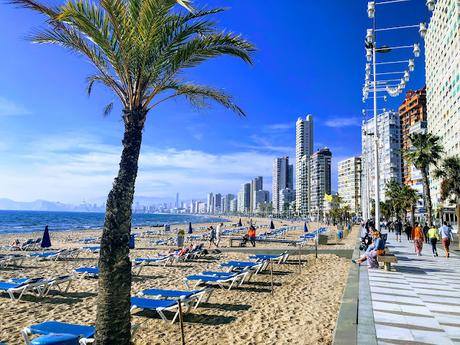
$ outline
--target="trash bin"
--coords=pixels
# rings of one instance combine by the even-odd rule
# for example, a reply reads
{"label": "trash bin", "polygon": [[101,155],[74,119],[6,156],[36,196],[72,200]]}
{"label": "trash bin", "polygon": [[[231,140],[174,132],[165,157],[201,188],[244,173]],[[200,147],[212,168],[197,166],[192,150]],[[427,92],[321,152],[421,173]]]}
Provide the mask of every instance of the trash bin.
{"label": "trash bin", "polygon": [[318,244],[321,245],[327,245],[328,241],[328,236],[326,235],[319,235],[318,238]]}
{"label": "trash bin", "polygon": [[183,247],[184,243],[185,235],[185,231],[181,229],[182,230],[179,230],[177,234],[176,241],[177,247]]}

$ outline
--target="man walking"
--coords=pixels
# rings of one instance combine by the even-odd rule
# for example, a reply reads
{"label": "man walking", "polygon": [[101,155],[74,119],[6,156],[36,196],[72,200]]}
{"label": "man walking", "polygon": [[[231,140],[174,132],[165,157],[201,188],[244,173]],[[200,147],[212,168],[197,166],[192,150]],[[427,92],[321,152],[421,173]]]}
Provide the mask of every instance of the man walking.
{"label": "man walking", "polygon": [[445,250],[446,258],[450,258],[449,248],[450,244],[453,239],[453,235],[452,230],[447,224],[447,222],[444,222],[442,227],[439,230],[439,235],[441,236],[444,249]]}
{"label": "man walking", "polygon": [[396,222],[394,224],[394,229],[396,237],[396,241],[397,241],[401,242],[402,224],[402,223],[399,218],[398,218]]}

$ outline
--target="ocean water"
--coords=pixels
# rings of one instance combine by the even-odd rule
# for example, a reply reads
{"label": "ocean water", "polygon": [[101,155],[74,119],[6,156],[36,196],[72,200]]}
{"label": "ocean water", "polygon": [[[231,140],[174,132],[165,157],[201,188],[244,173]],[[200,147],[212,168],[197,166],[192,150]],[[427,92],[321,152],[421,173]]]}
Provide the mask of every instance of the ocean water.
{"label": "ocean water", "polygon": [[[0,234],[5,233],[25,233],[43,230],[45,225],[49,225],[50,231],[81,230],[95,229],[103,227],[104,217],[104,213],[76,212],[27,211],[14,211],[0,210]],[[132,221],[132,227],[143,226],[150,226],[162,224],[179,224],[191,222],[193,223],[216,222],[223,220],[221,218],[202,215],[153,214],[140,214],[134,213]]]}

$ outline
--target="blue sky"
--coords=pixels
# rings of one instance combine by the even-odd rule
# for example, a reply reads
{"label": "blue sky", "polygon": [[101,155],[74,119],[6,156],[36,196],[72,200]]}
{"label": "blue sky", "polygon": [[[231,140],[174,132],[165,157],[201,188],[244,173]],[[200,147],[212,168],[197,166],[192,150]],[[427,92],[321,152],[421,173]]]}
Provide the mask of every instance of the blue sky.
{"label": "blue sky", "polygon": [[[295,122],[299,116],[313,115],[315,124],[315,148],[326,146],[332,149],[334,160],[334,186],[336,186],[336,162],[360,153],[361,92],[365,61],[363,43],[366,29],[370,24],[366,14],[367,1],[238,0],[195,2],[198,7],[229,7],[228,11],[218,16],[220,28],[243,34],[257,46],[253,67],[234,59],[220,58],[206,63],[185,75],[189,80],[222,88],[231,93],[248,114],[244,120],[217,106],[199,114],[182,101],[174,101],[163,105],[150,113],[145,132],[136,192],[140,196],[172,198],[178,190],[182,199],[204,198],[207,192],[236,193],[240,184],[257,175],[264,175],[267,189],[271,189],[271,166],[274,157],[289,155],[294,162]],[[98,86],[91,97],[86,96],[85,79],[92,71],[91,66],[82,58],[57,47],[31,44],[23,38],[44,21],[41,17],[29,11],[2,4],[0,12],[0,67],[0,196],[20,201],[43,199],[73,203],[104,199],[110,189],[117,167],[121,150],[122,125],[119,105],[107,119],[102,116],[103,106],[116,99],[106,90]],[[415,24],[429,19],[424,0],[413,0],[406,4],[382,7],[379,24],[383,26]],[[381,44],[411,44],[420,39],[415,29],[382,34]],[[418,88],[424,85],[424,56],[417,60],[408,88]],[[396,108],[403,99],[402,95],[386,104],[386,108]],[[399,51],[383,59],[398,59],[403,52],[408,56],[410,51]]]}

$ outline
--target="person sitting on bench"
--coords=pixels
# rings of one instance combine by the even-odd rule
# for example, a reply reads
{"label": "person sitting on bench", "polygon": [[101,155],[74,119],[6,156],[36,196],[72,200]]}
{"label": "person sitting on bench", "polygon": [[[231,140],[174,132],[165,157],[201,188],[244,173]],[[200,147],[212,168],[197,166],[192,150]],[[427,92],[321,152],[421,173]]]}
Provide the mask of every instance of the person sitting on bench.
{"label": "person sitting on bench", "polygon": [[385,242],[382,240],[380,231],[374,231],[372,234],[373,239],[373,243],[369,246],[364,254],[357,260],[351,260],[355,263],[359,264],[367,260],[369,268],[379,268],[379,265],[377,259],[378,256],[384,255],[384,250]]}

